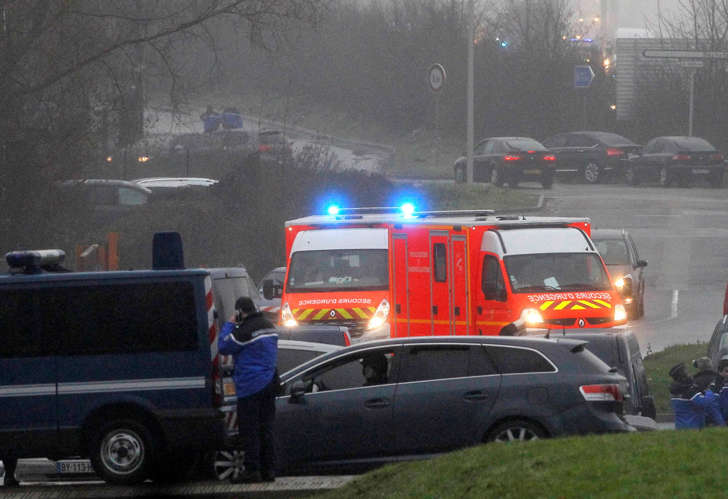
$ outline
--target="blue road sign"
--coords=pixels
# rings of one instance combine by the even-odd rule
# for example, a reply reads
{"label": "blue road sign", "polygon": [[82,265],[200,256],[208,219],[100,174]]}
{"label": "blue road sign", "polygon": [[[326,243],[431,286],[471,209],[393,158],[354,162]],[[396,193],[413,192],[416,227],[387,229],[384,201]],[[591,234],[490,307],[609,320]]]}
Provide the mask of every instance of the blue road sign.
{"label": "blue road sign", "polygon": [[595,75],[590,65],[574,65],[574,88],[589,88]]}

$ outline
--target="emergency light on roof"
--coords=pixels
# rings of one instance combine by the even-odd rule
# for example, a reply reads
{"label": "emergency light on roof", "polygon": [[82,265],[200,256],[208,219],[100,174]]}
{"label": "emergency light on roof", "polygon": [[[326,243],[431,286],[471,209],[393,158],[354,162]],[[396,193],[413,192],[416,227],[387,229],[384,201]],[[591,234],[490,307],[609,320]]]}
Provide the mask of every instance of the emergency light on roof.
{"label": "emergency light on roof", "polygon": [[340,208],[336,205],[330,205],[327,209],[327,213],[330,215],[335,216],[339,214]]}
{"label": "emergency light on roof", "polygon": [[46,250],[27,250],[10,252],[5,255],[8,266],[12,269],[24,269],[25,272],[30,273],[40,272],[42,267],[55,266],[60,265],[65,258],[65,251],[58,249],[50,249]]}
{"label": "emergency light on roof", "polygon": [[415,206],[411,203],[405,203],[401,205],[400,209],[404,217],[408,218],[414,216],[415,210]]}

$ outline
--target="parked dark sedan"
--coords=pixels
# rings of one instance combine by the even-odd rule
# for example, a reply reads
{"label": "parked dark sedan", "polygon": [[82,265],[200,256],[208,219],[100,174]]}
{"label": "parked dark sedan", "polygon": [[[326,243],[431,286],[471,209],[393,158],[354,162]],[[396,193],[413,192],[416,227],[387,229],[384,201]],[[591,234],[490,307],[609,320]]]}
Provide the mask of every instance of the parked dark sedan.
{"label": "parked dark sedan", "polygon": [[[478,143],[474,149],[473,168],[473,179],[477,182],[490,182],[501,187],[506,183],[511,187],[517,186],[520,181],[533,179],[540,182],[544,188],[550,188],[553,183],[553,178],[555,169],[556,157],[540,143],[533,139],[522,137],[493,137],[485,139]],[[456,182],[464,182],[466,178],[466,157],[460,157],[454,164],[454,176]]]}
{"label": "parked dark sedan", "polygon": [[634,430],[620,418],[627,381],[584,347],[585,342],[562,338],[552,339],[512,337],[466,337],[403,338],[360,344],[325,355],[300,366],[282,376],[282,394],[277,401],[276,429],[280,467],[288,472],[367,467],[404,458],[422,457],[484,442],[526,440],[560,435],[628,431]]}
{"label": "parked dark sedan", "polygon": [[609,229],[596,229],[592,231],[591,237],[596,245],[598,251],[604,260],[611,277],[623,300],[630,319],[639,318],[644,315],[645,269],[648,264],[647,260],[640,259],[637,247],[629,233],[625,230]]}
{"label": "parked dark sedan", "polygon": [[723,156],[717,149],[704,139],[698,137],[676,136],[665,136],[652,139],[644,147],[640,155],[632,159],[625,171],[625,178],[629,184],[634,185],[651,180],[657,180],[661,186],[666,187],[676,182],[681,186],[689,186],[695,177],[705,177],[711,186],[717,188],[722,186],[725,165]]}
{"label": "parked dark sedan", "polygon": [[609,173],[621,176],[625,165],[630,155],[639,151],[640,146],[626,138],[610,132],[596,131],[575,131],[577,132],[560,133],[544,140],[543,144],[555,153],[558,163],[557,171],[574,172],[588,183],[598,183]]}

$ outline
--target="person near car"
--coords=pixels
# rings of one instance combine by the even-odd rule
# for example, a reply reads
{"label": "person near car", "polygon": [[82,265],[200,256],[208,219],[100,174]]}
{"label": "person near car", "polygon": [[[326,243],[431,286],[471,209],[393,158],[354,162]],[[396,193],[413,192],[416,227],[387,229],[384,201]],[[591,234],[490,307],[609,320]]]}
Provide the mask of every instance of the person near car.
{"label": "person near car", "polygon": [[263,317],[249,297],[239,297],[235,304],[236,313],[222,328],[218,342],[219,354],[234,356],[234,379],[236,391],[239,434],[244,454],[245,472],[231,479],[232,483],[247,483],[274,480],[276,463],[274,441],[275,398],[277,393],[278,378],[276,370],[278,336],[273,324]]}
{"label": "person near car", "polygon": [[718,375],[716,379],[716,391],[718,395],[720,409],[724,419],[728,418],[728,355],[724,355],[719,362],[718,367]]}
{"label": "person near car", "polygon": [[384,354],[379,353],[377,354],[372,354],[364,358],[362,362],[362,369],[365,380],[364,386],[373,386],[386,383],[387,379],[388,362],[384,355]]}
{"label": "person near car", "polygon": [[[705,394],[709,398],[709,402],[705,408],[706,425],[711,426],[726,426],[725,420],[721,412],[718,391],[716,384],[718,373],[714,371],[710,358],[706,357],[701,357],[693,361],[693,366],[698,369],[697,373],[693,375],[693,381],[696,385],[698,390]],[[712,396],[707,395],[709,390]]]}
{"label": "person near car", "polygon": [[205,112],[199,116],[203,123],[203,128],[205,133],[209,133],[213,132],[219,128],[221,122],[221,118],[220,114],[216,113],[211,105],[208,105]]}
{"label": "person near car", "polygon": [[670,369],[669,374],[673,381],[670,386],[671,404],[675,417],[675,429],[702,429],[705,425],[705,417],[706,407],[710,405],[715,396],[711,390],[707,388],[706,393],[701,392],[698,387],[694,382],[692,377],[688,374],[684,362],[674,366]]}
{"label": "person near car", "polygon": [[6,487],[14,487],[19,485],[19,483],[15,476],[15,472],[17,465],[17,458],[10,454],[7,454],[0,458],[3,462],[4,472],[4,478],[3,485]]}

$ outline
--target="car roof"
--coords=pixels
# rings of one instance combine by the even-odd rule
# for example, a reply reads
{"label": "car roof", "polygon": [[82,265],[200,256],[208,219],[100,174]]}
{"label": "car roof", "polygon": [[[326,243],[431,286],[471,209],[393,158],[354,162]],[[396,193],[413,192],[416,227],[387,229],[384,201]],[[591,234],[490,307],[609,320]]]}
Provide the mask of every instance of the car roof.
{"label": "car roof", "polygon": [[239,266],[237,267],[229,267],[213,268],[207,269],[210,273],[212,279],[218,279],[234,277],[248,277],[248,273],[245,267]]}
{"label": "car roof", "polygon": [[21,273],[0,273],[0,285],[6,285],[22,284],[38,282],[62,282],[93,281],[93,282],[135,279],[160,278],[186,276],[206,276],[210,274],[208,269],[201,269],[158,270],[133,270],[94,272],[46,272],[30,274]]}
{"label": "car roof", "polygon": [[138,190],[150,194],[151,190],[132,181],[117,179],[71,179],[69,180],[61,181],[57,184],[63,187],[88,186],[111,186],[126,187],[134,190]]}
{"label": "car roof", "polygon": [[133,180],[134,183],[148,188],[159,187],[172,187],[195,186],[210,186],[218,183],[219,181],[215,179],[192,177],[153,177],[151,178],[141,178]]}

